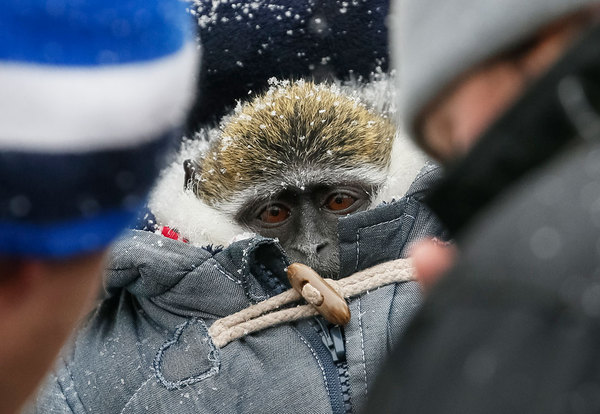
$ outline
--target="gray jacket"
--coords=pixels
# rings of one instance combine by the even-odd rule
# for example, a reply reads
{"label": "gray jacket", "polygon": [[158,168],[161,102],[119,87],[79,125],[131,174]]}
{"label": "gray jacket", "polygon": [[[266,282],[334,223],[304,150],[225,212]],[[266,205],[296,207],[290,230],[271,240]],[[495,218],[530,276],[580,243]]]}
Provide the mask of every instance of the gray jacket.
{"label": "gray jacket", "polygon": [[[77,334],[72,345],[63,355],[29,410],[38,413],[138,413],[142,412],[207,413],[259,412],[274,413],[340,413],[358,411],[368,396],[381,363],[405,328],[420,301],[420,293],[415,281],[385,286],[349,301],[352,319],[345,327],[330,326],[319,317],[266,329],[216,349],[206,328],[217,319],[238,311],[289,288],[283,271],[288,262],[279,245],[272,240],[258,237],[234,243],[222,251],[196,247],[149,232],[131,231],[114,248],[105,286],[108,295]],[[410,242],[425,235],[443,237],[441,226],[421,201],[424,191],[439,173],[429,164],[423,169],[404,198],[369,211],[348,216],[340,220],[341,278],[384,261],[404,257]]]}

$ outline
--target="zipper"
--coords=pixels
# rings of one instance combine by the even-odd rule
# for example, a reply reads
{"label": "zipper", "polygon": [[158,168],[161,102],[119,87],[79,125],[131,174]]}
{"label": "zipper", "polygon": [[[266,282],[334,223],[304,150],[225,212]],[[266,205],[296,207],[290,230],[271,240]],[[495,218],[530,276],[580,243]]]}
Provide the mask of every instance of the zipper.
{"label": "zipper", "polygon": [[[346,360],[346,351],[343,328],[329,323],[320,316],[293,323],[293,327],[313,352],[323,372],[325,384],[333,414],[347,414],[352,412],[352,407],[350,399],[350,392],[348,366]],[[273,276],[263,264],[257,273],[256,278],[266,291],[272,294],[278,294],[290,287]]]}
{"label": "zipper", "polygon": [[318,317],[313,319],[318,323],[315,327],[319,333],[322,341],[329,351],[337,370],[340,382],[343,404],[345,413],[352,413],[352,406],[350,398],[350,389],[348,367],[346,356],[346,352],[343,327],[329,323],[322,318]]}
{"label": "zipper", "polygon": [[320,361],[333,414],[347,414],[352,412],[352,408],[350,402],[350,394],[348,368],[346,361],[346,352],[343,337],[343,328],[338,331],[334,330],[332,335],[327,322],[320,317],[316,317],[297,322],[295,326],[296,331],[302,336],[314,351],[316,358]]}

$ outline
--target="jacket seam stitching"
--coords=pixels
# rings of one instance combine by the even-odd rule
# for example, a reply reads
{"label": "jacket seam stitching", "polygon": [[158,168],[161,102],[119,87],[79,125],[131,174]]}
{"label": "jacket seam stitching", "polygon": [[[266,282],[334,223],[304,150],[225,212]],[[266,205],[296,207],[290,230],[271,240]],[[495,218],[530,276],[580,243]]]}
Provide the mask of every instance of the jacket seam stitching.
{"label": "jacket seam stitching", "polygon": [[[202,319],[198,318],[192,318],[177,326],[172,338],[167,341],[161,346],[156,355],[153,362],[153,367],[155,371],[155,376],[158,380],[166,389],[171,390],[180,389],[186,386],[197,383],[215,375],[219,372],[220,362],[220,355],[218,350],[214,344],[211,337],[208,333],[208,328]],[[202,327],[203,334],[205,334],[210,351],[208,355],[208,359],[213,365],[209,368],[196,375],[192,375],[183,379],[175,381],[171,381],[164,377],[162,373],[162,358],[167,350],[172,346],[178,343],[184,331],[191,323],[197,323]]]}
{"label": "jacket seam stitching", "polygon": [[242,285],[244,283],[240,280],[235,278],[228,273],[227,272],[225,268],[213,257],[214,258],[208,259],[211,260],[211,259],[215,262],[212,265],[216,270],[222,274],[228,279],[238,285]]}
{"label": "jacket seam stitching", "polygon": [[132,400],[136,397],[139,392],[148,382],[154,378],[155,377],[151,375],[136,389],[132,395],[128,400],[121,410],[119,414],[123,414],[126,408],[127,409],[128,408]]}
{"label": "jacket seam stitching", "polygon": [[363,366],[363,370],[365,386],[365,396],[368,395],[367,371],[366,366],[366,360],[364,344],[364,336],[362,322],[362,308],[361,301],[360,297],[357,298],[358,304],[358,318],[359,330],[361,338],[361,353]]}
{"label": "jacket seam stitching", "polygon": [[398,288],[400,284],[395,282],[394,289],[392,295],[392,299],[388,311],[386,322],[387,339],[386,340],[387,352],[390,353],[392,349],[392,331],[390,321],[392,317],[392,313],[394,308],[395,300],[398,294]]}
{"label": "jacket seam stitching", "polygon": [[407,207],[413,207],[414,216],[407,213],[405,213],[408,217],[412,218],[412,222],[411,222],[409,227],[406,232],[406,239],[403,244],[406,244],[414,228],[420,213],[422,209],[418,208],[421,203],[419,200],[408,197],[407,200]]}
{"label": "jacket seam stitching", "polygon": [[[58,384],[61,390],[61,392],[64,397],[68,407],[72,413],[76,413],[76,411],[73,407],[70,402],[71,397],[68,397],[66,393],[62,383],[59,379],[58,375],[55,375]],[[65,360],[63,359],[64,368],[68,375],[71,382],[73,382],[73,388],[75,383],[72,373],[67,364]],[[80,405],[85,409],[85,407],[83,403],[79,397],[77,392],[75,392],[76,397]]]}
{"label": "jacket seam stitching", "polygon": [[313,348],[303,337],[297,330],[295,327],[292,327],[298,336],[301,340],[307,347],[313,356],[317,363],[321,371],[321,372],[323,379],[325,388],[328,395],[332,395],[331,394],[324,368],[314,349]]}

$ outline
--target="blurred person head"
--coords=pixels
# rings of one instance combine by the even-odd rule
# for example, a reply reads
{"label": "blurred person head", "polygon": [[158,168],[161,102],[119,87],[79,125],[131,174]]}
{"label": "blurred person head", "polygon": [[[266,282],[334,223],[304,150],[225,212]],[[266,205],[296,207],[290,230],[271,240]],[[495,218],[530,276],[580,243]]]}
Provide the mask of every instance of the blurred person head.
{"label": "blurred person head", "polygon": [[184,4],[176,0],[109,0],[79,1],[5,0],[0,3],[0,337],[0,413],[15,412],[38,384],[72,330],[97,293],[107,245],[133,220],[161,166],[161,160],[186,117],[193,95],[198,52]]}
{"label": "blurred person head", "polygon": [[525,1],[515,0],[503,1],[455,0],[441,2],[414,0],[402,0],[397,8],[398,20],[393,46],[399,70],[403,95],[402,110],[404,123],[421,147],[440,162],[449,163],[464,156],[478,139],[523,93],[526,89],[560,58],[572,43],[597,20],[599,2],[595,0],[539,0]]}
{"label": "blurred person head", "polygon": [[[544,136],[539,137],[539,141],[524,147],[518,134],[506,139],[514,131],[509,128],[490,133],[501,119],[530,91],[537,95],[530,102],[541,97],[540,90],[534,91],[534,86],[598,20],[599,1],[595,0],[533,0],[529,1],[455,0],[440,2],[417,0],[400,0],[395,6],[391,44],[393,57],[400,74],[402,120],[411,135],[426,152],[448,167],[446,180],[429,198],[428,203],[456,238],[480,209],[512,182],[551,155],[553,144],[535,154],[528,153],[528,148],[544,145]],[[431,241],[425,241],[414,247],[415,268],[423,285],[430,287],[453,262],[457,251]],[[539,120],[531,116],[525,135],[540,134],[532,126]],[[529,106],[531,112],[537,109],[525,101],[515,112]],[[519,123],[514,116],[503,125]],[[503,136],[506,143],[489,142]],[[530,116],[523,111],[521,119]]]}

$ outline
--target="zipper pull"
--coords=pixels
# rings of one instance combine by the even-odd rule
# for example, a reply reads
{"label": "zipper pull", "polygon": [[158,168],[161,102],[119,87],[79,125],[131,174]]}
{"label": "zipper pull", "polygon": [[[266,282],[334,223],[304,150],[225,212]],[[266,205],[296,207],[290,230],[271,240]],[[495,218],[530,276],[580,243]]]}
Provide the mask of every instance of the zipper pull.
{"label": "zipper pull", "polygon": [[346,352],[344,340],[343,328],[339,325],[330,324],[321,318],[317,317],[315,319],[320,327],[322,332],[322,342],[326,345],[330,352],[335,363],[346,361]]}
{"label": "zipper pull", "polygon": [[331,339],[333,343],[333,350],[339,361],[346,361],[346,352],[342,327],[339,325],[331,325],[329,328],[329,332]]}

